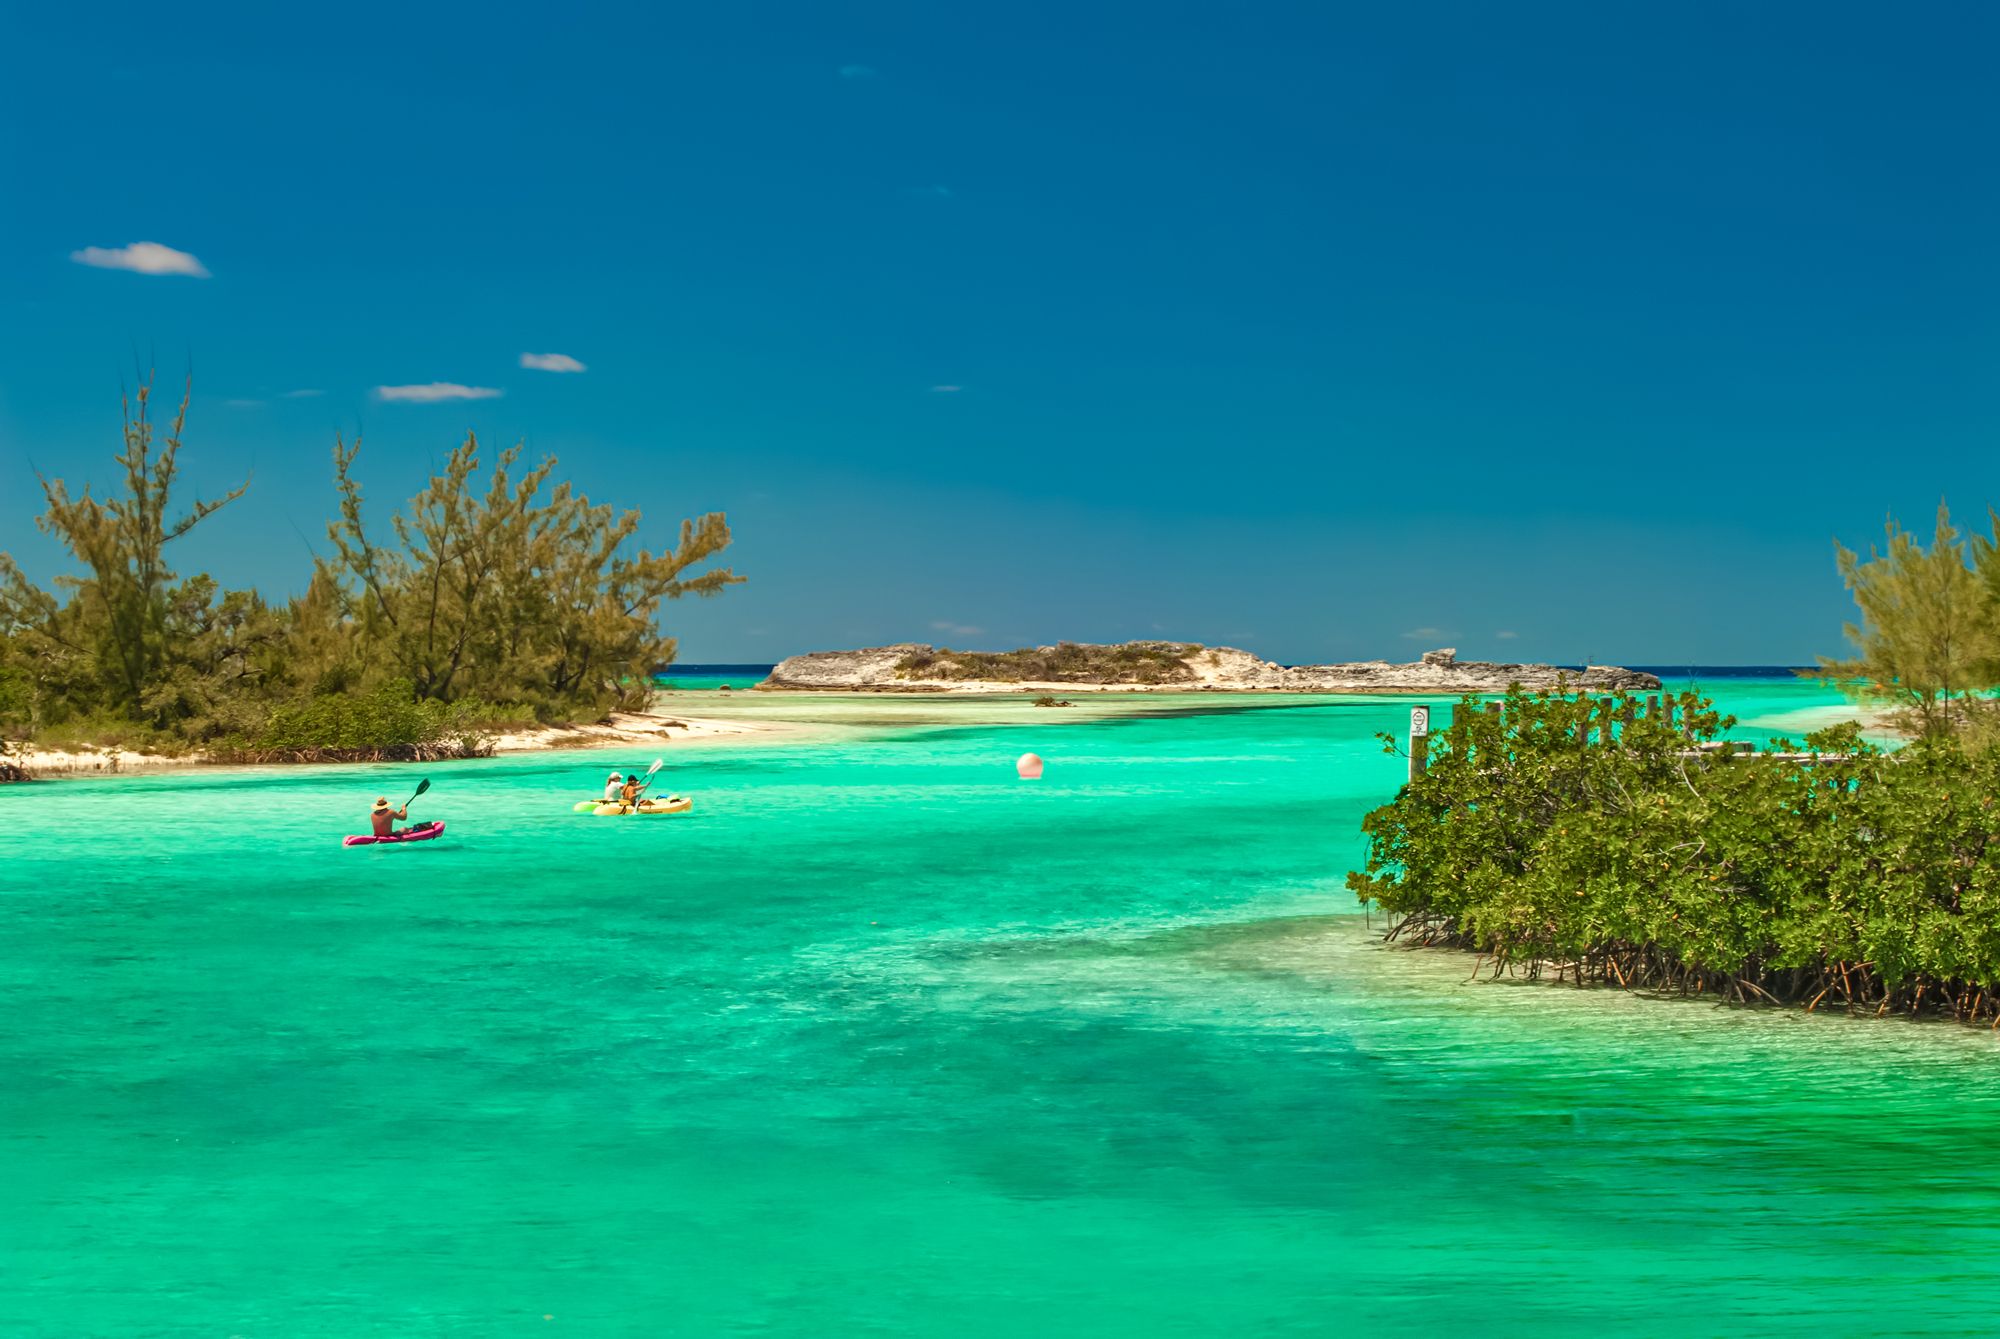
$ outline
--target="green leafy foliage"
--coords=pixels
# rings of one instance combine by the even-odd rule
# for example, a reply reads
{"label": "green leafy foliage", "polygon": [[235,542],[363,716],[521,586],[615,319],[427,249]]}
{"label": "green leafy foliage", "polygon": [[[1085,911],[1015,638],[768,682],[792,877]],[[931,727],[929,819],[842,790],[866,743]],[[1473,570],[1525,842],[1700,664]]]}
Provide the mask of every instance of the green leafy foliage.
{"label": "green leafy foliage", "polygon": [[1503,970],[1768,1000],[1882,1009],[1936,1007],[1966,1018],[1992,1016],[2000,999],[2000,754],[1969,752],[1948,734],[1889,755],[1863,742],[1853,724],[1809,736],[1806,756],[1731,757],[1710,745],[1727,724],[1705,699],[1683,694],[1670,721],[1620,697],[1608,716],[1588,700],[1515,692],[1497,716],[1475,711],[1432,739],[1427,769],[1363,823],[1370,846],[1366,869],[1349,875],[1349,888],[1392,913],[1399,938],[1472,948]]}
{"label": "green leafy foliage", "polygon": [[[1941,504],[1928,548],[1893,521],[1888,522],[1884,547],[1865,558],[1836,543],[1837,565],[1862,618],[1844,627],[1855,654],[1847,659],[1821,658],[1821,672],[1857,696],[1899,706],[1901,722],[1914,733],[1935,737],[1966,725],[1989,708],[1982,694],[2000,681],[2000,516],[1992,539],[1975,537],[1970,549]],[[1980,721],[1981,733],[1992,733],[1993,723]]]}
{"label": "green leafy foliage", "polygon": [[123,489],[100,499],[89,487],[74,495],[61,479],[42,478],[46,508],[38,525],[61,542],[83,570],[57,580],[68,600],[30,584],[11,558],[0,553],[0,668],[14,687],[0,695],[0,725],[22,731],[41,723],[101,716],[118,718],[164,732],[199,735],[209,732],[219,705],[259,674],[258,652],[281,634],[277,618],[253,593],[223,594],[206,575],[181,580],[168,564],[167,548],[244,492],[240,487],[218,499],[194,502],[178,517],[169,517],[189,403],[186,391],[161,441],[150,415],[150,386],[143,386],[125,405],[122,448],[116,459],[123,472]]}
{"label": "green leafy foliage", "polygon": [[338,559],[320,566],[321,591],[330,597],[322,615],[354,630],[364,663],[392,666],[422,699],[448,701],[467,695],[526,705],[552,717],[634,703],[649,693],[652,669],[675,658],[676,644],[658,630],[662,602],[689,595],[709,597],[742,580],[726,568],[690,573],[729,545],[730,533],[720,512],[682,522],[678,545],[662,552],[627,551],[640,526],[640,513],[592,504],[566,483],[551,483],[554,459],[519,473],[519,447],[501,451],[483,489],[478,486],[479,446],[469,434],[428,484],[391,523],[397,544],[386,548],[371,540],[352,468],[359,447],[336,443],[335,464],[341,514],[328,528]]}
{"label": "green leafy foliage", "polygon": [[0,552],[0,739],[108,743],[274,757],[436,757],[480,747],[474,720],[596,718],[610,707],[635,704],[650,691],[650,672],[676,652],[658,625],[666,600],[716,594],[742,578],[706,564],[730,544],[729,529],[720,512],[681,522],[677,545],[658,553],[639,545],[640,513],[596,505],[553,477],[554,459],[522,473],[514,447],[481,478],[477,444],[469,435],[390,526],[393,542],[379,544],[364,527],[361,491],[351,472],[358,448],[335,442],[338,513],[329,530],[334,553],[316,564],[303,594],[274,604],[252,590],[226,591],[205,574],[181,578],[167,562],[168,547],[243,493],[242,488],[176,513],[173,503],[189,397],[162,432],[149,418],[150,385],[127,404],[121,452],[122,486],[104,496],[45,477],[42,528],[60,540],[79,566],[45,590]]}
{"label": "green leafy foliage", "polygon": [[1177,682],[1195,677],[1185,658],[1204,649],[1199,645],[1157,642],[1099,645],[1065,642],[1053,646],[992,653],[930,648],[911,653],[898,662],[897,673],[906,678],[955,681],[1154,684]]}
{"label": "green leafy foliage", "polygon": [[496,709],[476,699],[464,699],[451,703],[415,697],[411,684],[399,680],[352,692],[311,697],[278,707],[253,739],[231,741],[221,752],[236,760],[294,762],[428,760],[482,756],[492,751],[486,726],[495,722]]}

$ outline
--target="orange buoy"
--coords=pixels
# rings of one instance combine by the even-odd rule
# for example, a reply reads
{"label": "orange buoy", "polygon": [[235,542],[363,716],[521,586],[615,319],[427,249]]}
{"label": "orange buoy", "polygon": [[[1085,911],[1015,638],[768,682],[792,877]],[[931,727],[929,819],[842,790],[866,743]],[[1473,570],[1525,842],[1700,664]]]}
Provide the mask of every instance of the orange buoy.
{"label": "orange buoy", "polygon": [[1037,754],[1030,752],[1022,755],[1017,762],[1017,772],[1021,779],[1030,780],[1041,778],[1044,764],[1042,758]]}

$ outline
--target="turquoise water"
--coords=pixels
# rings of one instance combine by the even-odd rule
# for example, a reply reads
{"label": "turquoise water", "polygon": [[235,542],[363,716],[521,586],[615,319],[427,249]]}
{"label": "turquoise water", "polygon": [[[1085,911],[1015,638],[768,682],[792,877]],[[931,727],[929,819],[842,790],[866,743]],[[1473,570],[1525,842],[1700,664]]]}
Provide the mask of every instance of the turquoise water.
{"label": "turquoise water", "polygon": [[654,684],[668,692],[695,690],[716,690],[726,686],[737,691],[752,688],[764,679],[772,667],[767,665],[732,664],[722,665],[689,664],[672,668],[654,676]]}
{"label": "turquoise water", "polygon": [[[88,780],[0,790],[0,995],[9,1005],[0,1040],[0,1335],[25,1336],[1341,1334],[1445,1330],[1511,1334],[1582,1322],[1644,1332],[1986,1332],[2000,1289],[2000,1045],[1988,1031],[1754,1012],[1519,984],[1468,984],[1463,957],[1380,948],[1340,879],[1361,853],[1356,823],[1401,777],[1370,736],[1406,723],[1407,703],[1164,699],[1110,719],[1068,714],[984,725],[979,702],[923,708],[958,727],[871,729],[829,701],[830,738],[673,753],[666,779],[698,800],[686,818],[611,820],[566,812],[621,754],[551,754],[436,767],[413,816],[447,819],[445,840],[406,848],[341,849],[375,793],[408,794],[418,768],[272,769]],[[1755,721],[1828,704],[1809,684],[1733,687]],[[1046,780],[1019,783],[1010,764],[1027,747],[1049,758]]]}

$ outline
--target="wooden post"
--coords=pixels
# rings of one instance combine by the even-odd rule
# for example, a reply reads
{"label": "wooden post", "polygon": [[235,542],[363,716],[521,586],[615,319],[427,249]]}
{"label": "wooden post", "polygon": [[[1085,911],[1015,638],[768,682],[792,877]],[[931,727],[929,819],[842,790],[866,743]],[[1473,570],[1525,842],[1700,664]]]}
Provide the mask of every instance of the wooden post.
{"label": "wooden post", "polygon": [[1485,703],[1483,710],[1490,716],[1497,717],[1501,714],[1502,708],[1500,703]]}
{"label": "wooden post", "polygon": [[1655,723],[1659,722],[1661,718],[1661,702],[1658,694],[1649,694],[1646,698],[1646,715],[1649,720]]}
{"label": "wooden post", "polygon": [[1426,768],[1429,739],[1429,718],[1430,708],[1426,706],[1416,706],[1411,709],[1409,740],[1409,780],[1413,783],[1422,775]]}
{"label": "wooden post", "polygon": [[1615,743],[1614,717],[1614,703],[1612,698],[1605,697],[1596,699],[1600,721],[1600,733],[1601,743],[1608,747]]}

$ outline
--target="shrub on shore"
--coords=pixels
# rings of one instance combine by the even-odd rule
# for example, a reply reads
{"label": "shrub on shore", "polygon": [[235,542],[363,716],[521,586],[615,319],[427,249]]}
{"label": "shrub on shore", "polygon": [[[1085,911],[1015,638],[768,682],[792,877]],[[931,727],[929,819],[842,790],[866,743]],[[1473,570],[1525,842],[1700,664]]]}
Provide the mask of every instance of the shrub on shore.
{"label": "shrub on shore", "polygon": [[494,751],[490,726],[503,723],[495,717],[507,715],[476,699],[464,699],[450,704],[414,697],[409,683],[397,681],[364,691],[316,696],[278,708],[254,738],[224,741],[214,752],[230,761],[260,762],[427,761],[488,756]]}
{"label": "shrub on shore", "polygon": [[1613,745],[1583,737],[1593,724],[1590,701],[1515,692],[1497,717],[1474,711],[1432,739],[1428,768],[1363,823],[1370,847],[1365,870],[1348,875],[1349,888],[1388,911],[1397,939],[1472,949],[1494,968],[1569,980],[1863,1011],[1938,1011],[1965,1019],[2000,1020],[2000,752],[1970,753],[1951,735],[1923,738],[1891,756],[1864,743],[1851,724],[1808,737],[1812,757],[1735,759],[1700,748],[1728,725],[1705,699],[1683,694],[1675,723],[1641,713],[1628,697],[1618,709],[1634,714]]}

